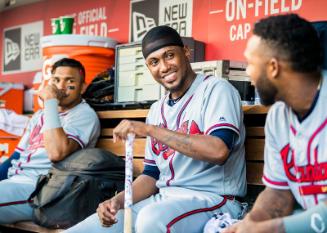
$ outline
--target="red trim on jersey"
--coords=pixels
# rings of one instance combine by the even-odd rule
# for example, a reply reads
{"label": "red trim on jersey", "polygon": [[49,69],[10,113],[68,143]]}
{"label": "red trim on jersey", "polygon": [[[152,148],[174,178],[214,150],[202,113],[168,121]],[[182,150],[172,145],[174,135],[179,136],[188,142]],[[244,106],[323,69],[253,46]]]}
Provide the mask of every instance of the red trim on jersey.
{"label": "red trim on jersey", "polygon": [[[193,97],[193,94],[185,103],[182,107],[180,111],[177,116],[176,125],[176,130],[178,130],[180,122],[181,116],[184,111],[189,103]],[[162,101],[161,110],[161,114],[163,122],[165,128],[168,128],[168,125],[166,119],[164,115],[164,105],[166,97],[165,98],[163,102]]]}
{"label": "red trim on jersey", "polygon": [[23,149],[18,147],[17,146],[15,150],[19,150],[17,151],[22,152],[25,150]]}
{"label": "red trim on jersey", "polygon": [[290,125],[291,132],[295,135],[297,134],[297,132],[295,128],[294,129],[293,125]]}
{"label": "red trim on jersey", "polygon": [[[313,134],[310,138],[308,144],[307,150],[308,164],[311,164],[311,146],[314,139],[326,126],[327,124],[327,119],[325,119],[325,120],[318,128]],[[317,164],[318,161],[316,160],[317,156],[317,148],[315,148],[314,153],[315,151],[314,158],[315,159],[314,163]],[[314,195],[315,204],[318,204],[318,200],[317,195]],[[315,181],[313,179],[312,184],[313,185]]]}
{"label": "red trim on jersey", "polygon": [[317,194],[326,194],[327,192],[327,185],[307,185],[305,186],[300,186],[299,188],[299,192],[303,195],[315,195],[316,198]]}
{"label": "red trim on jersey", "polygon": [[289,183],[285,182],[274,181],[268,178],[267,176],[263,175],[263,179],[267,182],[273,185],[280,186],[285,186],[283,187],[288,186],[288,184]]}
{"label": "red trim on jersey", "polygon": [[185,213],[175,218],[170,222],[166,225],[167,230],[166,233],[170,233],[171,231],[171,227],[176,223],[184,218],[185,218],[192,215],[204,212],[211,211],[215,210],[222,207],[222,206],[226,204],[226,203],[229,198],[224,196],[222,201],[218,204],[212,207],[208,208],[196,209]]}
{"label": "red trim on jersey", "polygon": [[175,152],[171,157],[170,161],[169,162],[169,167],[172,175],[170,179],[168,181],[167,179],[166,185],[169,186],[170,186],[170,182],[174,179],[175,175],[174,169],[173,166],[173,161],[175,154]]}
{"label": "red trim on jersey", "polygon": [[307,150],[308,164],[311,164],[311,145],[314,139],[320,132],[321,131],[326,127],[327,123],[327,118],[318,128],[313,134],[310,138],[308,144]]}
{"label": "red trim on jersey", "polygon": [[[317,168],[315,167],[319,167],[318,158],[318,146],[317,146],[314,151],[314,154],[315,166],[313,167]],[[317,206],[318,202],[318,198],[316,194],[314,196],[315,203]],[[311,183],[314,184],[314,182]],[[326,173],[326,170],[325,171]],[[326,187],[327,189],[327,186]]]}
{"label": "red trim on jersey", "polygon": [[59,115],[60,116],[65,116],[70,112],[68,111],[64,112],[60,112]]}
{"label": "red trim on jersey", "polygon": [[214,75],[209,75],[205,77],[203,81],[206,81],[208,78],[213,76]]}
{"label": "red trim on jersey", "polygon": [[206,130],[205,134],[207,135],[212,129],[222,127],[227,127],[232,128],[238,132],[236,133],[239,133],[239,129],[233,125],[228,123],[222,123],[220,124],[216,124],[212,126],[207,130]]}
{"label": "red trim on jersey", "polygon": [[144,163],[152,164],[156,165],[156,164],[155,160],[144,159]]}
{"label": "red trim on jersey", "polygon": [[167,96],[166,95],[162,103],[161,108],[161,114],[163,122],[164,126],[163,124],[164,128],[167,128],[167,123],[166,119],[164,115],[164,104],[166,100]]}
{"label": "red trim on jersey", "polygon": [[21,201],[17,201],[11,202],[0,203],[0,207],[3,207],[12,205],[25,204],[29,202],[32,202],[32,199],[31,201],[25,200]]}
{"label": "red trim on jersey", "polygon": [[82,148],[85,148],[85,145],[81,139],[77,136],[71,135],[72,134],[67,134],[67,138],[68,138],[75,140]]}
{"label": "red trim on jersey", "polygon": [[177,117],[176,131],[178,128],[179,128],[181,116],[184,111],[189,103],[193,97],[193,94],[186,102],[181,109]]}
{"label": "red trim on jersey", "polygon": [[26,164],[27,163],[29,163],[31,159],[32,153],[30,153],[27,158]]}

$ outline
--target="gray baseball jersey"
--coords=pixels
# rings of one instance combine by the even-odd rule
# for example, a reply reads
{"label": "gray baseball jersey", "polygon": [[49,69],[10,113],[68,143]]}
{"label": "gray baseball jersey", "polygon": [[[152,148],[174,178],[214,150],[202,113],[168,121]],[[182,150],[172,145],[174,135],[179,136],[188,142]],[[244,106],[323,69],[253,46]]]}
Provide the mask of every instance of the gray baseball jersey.
{"label": "gray baseball jersey", "polygon": [[290,189],[298,203],[305,209],[315,205],[319,202],[327,198],[327,113],[326,109],[327,97],[327,73],[323,73],[323,79],[318,98],[312,111],[301,123],[290,107],[281,102],[275,103],[271,108],[267,117],[265,129],[266,138],[265,149],[265,160],[263,182],[269,187],[277,189]]}
{"label": "gray baseball jersey", "polygon": [[207,77],[203,75],[198,75],[189,89],[182,98],[175,105],[171,106],[167,105],[168,95],[165,96],[160,100],[153,104],[147,118],[147,123],[179,132],[190,134],[209,134],[215,130],[224,128],[233,130],[238,136],[237,140],[226,162],[221,166],[202,161],[193,159],[178,152],[161,143],[155,139],[148,137],[147,140],[146,153],[144,163],[151,166],[157,166],[160,172],[160,177],[156,184],[158,188],[162,189],[166,187],[181,187],[197,191],[208,192],[223,195],[245,196],[246,190],[245,163],[244,152],[244,145],[245,131],[243,123],[243,115],[241,103],[238,92],[225,80],[213,76]]}
{"label": "gray baseball jersey", "polygon": [[[31,119],[27,128],[16,149],[20,154],[20,159],[11,161],[13,166],[8,170],[8,177],[16,179],[31,178],[36,181],[38,175],[46,174],[50,168],[51,164],[44,146],[43,134],[44,118],[43,110],[40,110],[35,113]],[[61,124],[68,138],[75,140],[79,144],[81,148],[94,147],[100,134],[100,125],[99,120],[94,110],[83,100],[82,102],[73,108],[65,112],[59,114]]]}

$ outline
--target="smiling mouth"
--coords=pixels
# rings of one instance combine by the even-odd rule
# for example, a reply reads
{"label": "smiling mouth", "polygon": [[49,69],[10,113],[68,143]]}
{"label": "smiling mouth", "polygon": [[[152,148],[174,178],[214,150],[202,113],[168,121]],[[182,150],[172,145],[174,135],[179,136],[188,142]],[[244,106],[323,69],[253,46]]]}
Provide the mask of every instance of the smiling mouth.
{"label": "smiling mouth", "polygon": [[176,76],[176,72],[173,72],[167,75],[163,76],[164,81],[168,82],[169,83],[175,82],[174,81],[178,78]]}

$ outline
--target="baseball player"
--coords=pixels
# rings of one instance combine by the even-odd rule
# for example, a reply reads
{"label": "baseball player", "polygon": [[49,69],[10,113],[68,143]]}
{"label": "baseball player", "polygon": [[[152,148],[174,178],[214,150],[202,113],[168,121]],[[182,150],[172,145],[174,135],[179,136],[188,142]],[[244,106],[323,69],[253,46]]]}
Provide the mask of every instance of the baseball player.
{"label": "baseball player", "polygon": [[[190,51],[185,47],[178,33],[173,29],[167,26],[159,26],[152,29],[147,33],[142,42],[142,49],[147,65],[155,80],[165,87],[169,93],[151,106],[146,123],[124,120],[114,129],[114,140],[125,140],[128,133],[133,133],[137,136],[147,137],[144,165],[144,172],[133,183],[133,217],[133,231],[140,233],[179,232],[201,232],[205,224],[215,211],[228,212],[235,218],[239,217],[242,210],[241,205],[235,198],[246,195],[245,161],[244,156],[244,133],[243,118],[240,98],[237,91],[225,80],[212,76],[196,75],[191,68],[189,61]],[[66,232],[123,232],[123,214],[124,192],[121,192],[111,199],[100,204],[96,213]]]}
{"label": "baseball player", "polygon": [[[265,129],[266,140],[265,147],[265,162],[263,178],[266,188],[259,196],[251,212],[246,216],[244,220],[228,229],[225,233],[260,232],[312,233],[327,232],[327,207],[324,203],[327,197],[327,113],[326,109],[327,93],[327,74],[321,72],[321,54],[317,35],[311,23],[294,14],[266,18],[254,25],[254,34],[249,40],[244,54],[248,62],[247,70],[260,95],[263,104],[269,105],[277,101],[270,109],[267,117]],[[291,215],[295,201],[305,210],[300,214]]]}
{"label": "baseball player", "polygon": [[44,109],[35,113],[31,119],[28,126],[15,151],[19,158],[12,161],[12,165],[8,171],[8,178],[1,181],[0,186],[1,193],[0,198],[0,223],[12,223],[18,221],[32,219],[32,209],[27,202],[27,199],[34,190],[38,176],[42,174],[47,174],[52,162],[60,161],[73,152],[79,149],[87,147],[94,147],[100,131],[100,125],[96,114],[84,100],[80,97],[84,89],[84,82],[85,70],[81,63],[72,59],[65,58],[55,63],[52,70],[53,76],[50,81],[49,85],[45,86],[39,93],[40,98],[44,101]]}

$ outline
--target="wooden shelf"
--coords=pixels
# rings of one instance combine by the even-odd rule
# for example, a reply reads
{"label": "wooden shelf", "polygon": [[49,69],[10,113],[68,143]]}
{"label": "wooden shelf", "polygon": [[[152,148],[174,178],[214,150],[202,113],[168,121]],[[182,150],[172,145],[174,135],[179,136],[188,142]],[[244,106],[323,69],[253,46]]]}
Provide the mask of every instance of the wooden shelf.
{"label": "wooden shelf", "polygon": [[246,105],[242,107],[244,112],[244,114],[266,114],[268,112],[269,108],[270,107],[266,107],[262,105]]}
{"label": "wooden shelf", "polygon": [[127,110],[116,110],[98,111],[97,113],[100,119],[112,119],[129,118],[145,118],[147,115],[149,111],[149,109],[129,109]]}
{"label": "wooden shelf", "polygon": [[[149,111],[149,109],[129,109],[127,110],[116,110],[98,111],[97,113],[100,119],[113,119],[132,118],[146,118],[147,115]],[[269,108],[261,105],[247,105],[242,107],[244,112],[244,114],[265,114],[268,112]]]}

